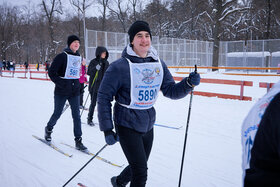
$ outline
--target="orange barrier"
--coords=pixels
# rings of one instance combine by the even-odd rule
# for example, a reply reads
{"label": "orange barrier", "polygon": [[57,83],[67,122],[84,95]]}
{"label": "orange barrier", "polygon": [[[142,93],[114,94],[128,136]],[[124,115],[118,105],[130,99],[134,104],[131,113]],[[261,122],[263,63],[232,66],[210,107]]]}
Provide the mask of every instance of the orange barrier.
{"label": "orange barrier", "polygon": [[[46,71],[29,71],[30,73],[30,79],[42,80],[46,80],[50,81],[49,77],[48,76],[48,72]],[[45,74],[46,78],[42,78],[32,77],[32,73],[35,74]]]}
{"label": "orange barrier", "polygon": [[26,77],[27,73],[27,71],[15,71],[15,73],[24,73],[24,77],[16,77],[18,78],[27,79],[27,75]]}
{"label": "orange barrier", "polygon": [[[253,86],[253,82],[251,81],[243,81],[233,80],[213,79],[204,79],[206,78],[200,80],[202,81],[200,82],[204,83],[223,84],[240,86],[240,95],[223,94],[217,93],[206,92],[198,91],[194,91],[194,94],[197,95],[205,96],[210,97],[215,97],[227,99],[247,100],[250,101],[252,100],[252,97],[244,96],[244,86]],[[30,79],[43,80],[50,80],[48,76],[48,72],[46,70],[45,72],[41,71],[29,71],[30,75]],[[23,77],[17,77],[20,78],[27,78],[26,75],[27,72],[25,71],[14,71],[11,76],[5,76],[8,77],[14,77],[14,73],[25,73],[25,76]],[[266,88],[267,88],[267,84],[269,84],[269,88],[271,88],[274,83],[264,83],[260,83],[259,87]],[[32,77],[32,74],[45,74],[46,78],[44,78]],[[184,78],[182,77],[173,77],[175,81],[180,81]],[[5,72],[11,72],[9,71],[2,71]]]}
{"label": "orange barrier", "polygon": [[[221,69],[244,70],[276,70],[280,71],[280,67],[203,67],[201,66],[196,68],[201,69]],[[280,76],[280,74],[264,74],[242,73],[224,73],[222,74],[229,75],[233,75],[250,76]],[[189,68],[190,70],[190,72],[174,72],[177,74],[189,74],[194,68],[194,66],[168,66],[168,68]]]}
{"label": "orange barrier", "polygon": [[18,78],[22,78],[26,79],[27,78],[26,73],[27,75],[27,71],[13,71],[3,70],[2,72],[10,73],[11,75],[10,76],[6,75],[3,75],[2,73],[2,77],[14,78],[15,76],[15,74],[23,73],[25,75],[22,77],[16,77]]}
{"label": "orange barrier", "polygon": [[243,73],[224,73],[222,74],[229,75],[234,75],[249,76],[280,76],[280,74],[255,74],[249,73],[251,74],[245,73],[247,74]]}
{"label": "orange barrier", "polygon": [[[4,70],[2,70],[2,74],[1,77],[14,78],[14,71]],[[3,75],[3,72],[10,73],[10,75]]]}
{"label": "orange barrier", "polygon": [[[252,97],[244,96],[244,86],[253,86],[253,82],[251,81],[242,81],[232,80],[214,79],[201,79],[200,83],[208,83],[221,84],[236,85],[240,85],[240,95],[235,95],[225,94],[206,92],[198,91],[194,91],[194,95],[198,95],[210,97],[215,97],[227,99],[234,99],[251,101],[252,99]],[[184,78],[182,77],[173,77],[175,81],[180,81]]]}
{"label": "orange barrier", "polygon": [[273,88],[271,87],[276,83],[274,83],[260,82],[259,85],[260,88],[267,88],[267,92],[271,89],[269,88]]}
{"label": "orange barrier", "polygon": [[[229,75],[233,75],[248,76],[280,76],[280,74],[255,74],[249,73],[251,74],[245,73],[223,73],[221,74]],[[188,74],[191,72],[174,72],[177,74]],[[201,74],[203,74],[203,72],[198,72]]]}
{"label": "orange barrier", "polygon": [[[240,69],[255,70],[280,70],[280,67],[217,67],[201,66],[197,66],[197,69]],[[194,69],[194,66],[168,66],[168,68],[187,68]]]}

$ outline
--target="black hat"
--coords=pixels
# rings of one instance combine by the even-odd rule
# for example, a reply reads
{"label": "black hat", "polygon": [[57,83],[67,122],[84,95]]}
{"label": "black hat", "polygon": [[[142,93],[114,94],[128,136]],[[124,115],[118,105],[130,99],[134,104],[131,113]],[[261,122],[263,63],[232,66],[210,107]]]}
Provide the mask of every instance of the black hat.
{"label": "black hat", "polygon": [[76,40],[80,41],[79,37],[75,35],[72,35],[68,36],[67,42],[68,48],[70,46],[72,42]]}
{"label": "black hat", "polygon": [[135,21],[131,26],[128,31],[130,42],[131,43],[133,41],[134,37],[138,32],[143,31],[147,31],[150,35],[151,39],[152,37],[149,25],[147,22],[143,21]]}

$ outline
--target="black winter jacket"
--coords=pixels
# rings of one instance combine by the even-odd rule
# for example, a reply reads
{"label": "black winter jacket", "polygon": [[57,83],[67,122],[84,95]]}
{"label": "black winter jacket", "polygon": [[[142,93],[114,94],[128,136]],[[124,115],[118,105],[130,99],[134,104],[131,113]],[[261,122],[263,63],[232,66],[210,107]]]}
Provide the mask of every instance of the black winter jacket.
{"label": "black winter jacket", "polygon": [[[101,82],[103,78],[104,74],[107,69],[109,65],[109,63],[107,60],[109,56],[109,54],[106,48],[104,47],[97,47],[96,52],[96,58],[95,58],[89,62],[91,63],[89,64],[87,73],[90,77],[89,84],[89,92],[93,93],[97,93]],[[103,52],[106,52],[106,56],[105,59],[101,59],[100,57]],[[96,76],[95,81],[94,78],[95,76]],[[97,73],[98,70],[98,75]],[[93,81],[94,79],[94,82]]]}
{"label": "black winter jacket", "polygon": [[65,79],[61,78],[64,77],[67,65],[67,56],[65,53],[66,51],[66,53],[71,55],[80,56],[78,52],[74,53],[73,52],[70,48],[66,48],[63,52],[57,55],[54,59],[49,69],[48,74],[51,80],[55,83],[55,87],[54,94],[57,95],[72,96],[76,96],[80,94],[80,86],[79,79]]}

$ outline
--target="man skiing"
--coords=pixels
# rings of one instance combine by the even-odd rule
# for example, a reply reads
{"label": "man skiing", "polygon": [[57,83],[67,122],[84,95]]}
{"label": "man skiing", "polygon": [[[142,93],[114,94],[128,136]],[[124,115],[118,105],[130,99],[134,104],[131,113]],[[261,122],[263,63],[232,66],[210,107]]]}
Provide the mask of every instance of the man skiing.
{"label": "man skiing", "polygon": [[[124,187],[130,182],[130,187],[144,187],[146,184],[148,167],[147,163],[152,147],[154,135],[153,128],[156,118],[156,113],[153,106],[156,101],[159,91],[162,91],[163,95],[172,99],[179,99],[185,97],[192,89],[192,88],[200,83],[200,74],[193,72],[180,82],[176,84],[165,63],[159,57],[156,50],[151,45],[151,41],[152,37],[149,25],[146,21],[136,21],[131,26],[128,31],[130,43],[123,51],[121,58],[113,62],[106,71],[98,92],[98,117],[100,130],[104,132],[105,140],[108,145],[113,145],[119,140],[120,144],[129,164],[119,175],[111,178],[111,182],[114,187]],[[112,116],[111,102],[115,100],[113,117],[114,123],[113,125]]]}
{"label": "man skiing", "polygon": [[60,117],[64,106],[67,99],[71,107],[74,126],[74,130],[75,142],[76,148],[80,150],[86,150],[87,148],[83,145],[82,140],[82,134],[80,114],[79,108],[80,102],[80,84],[79,80],[80,76],[80,69],[82,61],[81,57],[78,52],[80,45],[80,39],[75,35],[70,35],[67,40],[68,47],[61,53],[57,55],[54,59],[48,72],[50,79],[55,83],[54,98],[54,111],[52,115],[45,128],[45,141],[51,141],[51,135],[53,128]]}

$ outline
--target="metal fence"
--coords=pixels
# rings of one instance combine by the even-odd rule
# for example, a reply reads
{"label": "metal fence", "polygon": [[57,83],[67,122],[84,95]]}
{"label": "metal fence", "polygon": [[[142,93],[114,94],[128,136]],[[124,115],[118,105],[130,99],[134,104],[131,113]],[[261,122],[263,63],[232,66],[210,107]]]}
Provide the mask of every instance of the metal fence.
{"label": "metal fence", "polygon": [[[157,50],[159,55],[161,59],[163,59],[168,66],[192,66],[196,64],[200,66],[211,66],[212,62],[212,54],[213,46],[212,42],[193,40],[180,39],[172,38],[160,38],[157,36],[152,36],[152,43],[153,47]],[[89,60],[95,58],[95,51],[97,46],[102,46],[106,47],[109,53],[109,57],[108,61],[111,63],[121,57],[121,54],[124,48],[128,45],[129,41],[127,33],[118,33],[97,31],[91,30],[87,30],[86,33],[87,40],[86,45],[86,58]]]}
{"label": "metal fence", "polygon": [[[219,66],[232,67],[277,67],[280,62],[280,42],[279,38],[274,40],[261,40],[239,41],[220,41]],[[172,38],[153,36],[152,39],[152,45],[156,48],[161,59],[163,59],[168,66],[192,66],[196,64],[199,66],[212,66],[213,42],[205,41],[192,40]],[[109,52],[109,57],[108,61],[111,63],[121,57],[121,54],[124,48],[129,44],[128,33],[119,33],[90,30],[86,30],[86,58],[89,60],[95,58],[95,51],[97,46],[105,46]],[[247,71],[246,69],[241,71]]]}
{"label": "metal fence", "polygon": [[[280,64],[280,39],[274,39],[272,40],[260,40],[238,41],[224,41],[220,42],[220,55],[219,64],[220,66],[235,67],[278,67],[278,64]],[[252,71],[268,71],[266,70],[249,70]],[[242,71],[248,71],[246,70],[239,70]]]}

